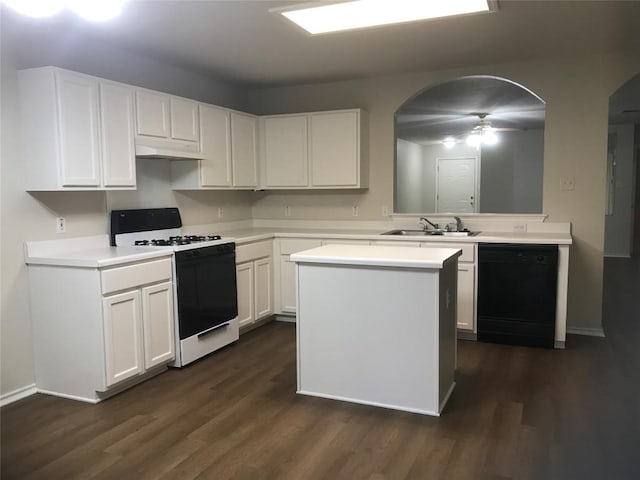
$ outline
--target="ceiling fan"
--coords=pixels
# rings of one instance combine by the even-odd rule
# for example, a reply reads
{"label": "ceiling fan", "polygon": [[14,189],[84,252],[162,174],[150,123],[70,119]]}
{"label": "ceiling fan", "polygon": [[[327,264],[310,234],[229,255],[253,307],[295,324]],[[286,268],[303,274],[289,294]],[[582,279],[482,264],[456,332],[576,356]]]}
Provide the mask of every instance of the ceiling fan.
{"label": "ceiling fan", "polygon": [[489,130],[498,131],[517,131],[522,130],[518,128],[502,127],[492,127],[491,122],[485,118],[490,115],[488,112],[471,112],[467,115],[478,116],[478,123],[473,127],[472,131],[484,132]]}

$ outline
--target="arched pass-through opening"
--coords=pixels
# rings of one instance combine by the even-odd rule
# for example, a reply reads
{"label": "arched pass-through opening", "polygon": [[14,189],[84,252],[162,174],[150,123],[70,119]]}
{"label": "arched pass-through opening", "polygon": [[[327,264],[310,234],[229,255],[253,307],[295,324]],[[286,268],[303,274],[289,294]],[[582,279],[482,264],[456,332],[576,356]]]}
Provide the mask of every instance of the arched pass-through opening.
{"label": "arched pass-through opening", "polygon": [[[484,75],[462,77],[427,87],[406,101],[397,111],[395,117],[396,152],[394,178],[394,212],[415,214],[442,213],[497,213],[542,214],[542,184],[543,178],[545,103],[540,97],[525,87],[507,79]],[[446,163],[448,167],[446,176],[438,170],[438,166]],[[463,159],[465,164],[456,169],[454,159]]]}

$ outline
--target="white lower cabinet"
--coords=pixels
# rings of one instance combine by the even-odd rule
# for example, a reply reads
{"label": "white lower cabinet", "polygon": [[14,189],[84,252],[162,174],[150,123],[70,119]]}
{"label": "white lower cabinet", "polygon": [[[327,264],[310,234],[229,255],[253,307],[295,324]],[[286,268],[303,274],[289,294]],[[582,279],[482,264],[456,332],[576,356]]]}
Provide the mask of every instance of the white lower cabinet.
{"label": "white lower cabinet", "polygon": [[278,242],[279,259],[278,272],[276,276],[278,280],[278,293],[276,296],[276,313],[292,315],[296,313],[296,297],[295,274],[295,263],[290,261],[290,255],[305,250],[321,246],[323,241],[321,239],[283,238],[276,241]]}
{"label": "white lower cabinet", "polygon": [[452,243],[432,242],[422,242],[422,248],[456,248],[462,250],[462,254],[458,259],[457,314],[457,328],[462,331],[473,333],[475,330],[475,288],[476,244],[472,243],[456,244]]}
{"label": "white lower cabinet", "polygon": [[40,265],[29,265],[29,281],[35,356],[36,388],[41,392],[94,403],[161,371],[175,358],[173,288],[171,255],[156,259],[105,268],[82,268]]}
{"label": "white lower cabinet", "polygon": [[239,245],[236,249],[236,264],[238,311],[238,321],[241,328],[252,324],[273,314],[273,242],[270,240]]}
{"label": "white lower cabinet", "polygon": [[143,349],[141,325],[141,297],[139,289],[129,292],[104,297],[103,303],[105,346],[106,378],[106,385],[111,386],[121,381],[141,373],[144,369]]}

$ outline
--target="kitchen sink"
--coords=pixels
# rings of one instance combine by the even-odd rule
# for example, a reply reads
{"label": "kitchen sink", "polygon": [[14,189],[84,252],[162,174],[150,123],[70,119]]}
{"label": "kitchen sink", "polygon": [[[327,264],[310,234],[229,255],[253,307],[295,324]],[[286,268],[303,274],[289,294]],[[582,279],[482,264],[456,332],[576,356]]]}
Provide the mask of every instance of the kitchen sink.
{"label": "kitchen sink", "polygon": [[475,236],[480,232],[460,231],[429,230],[411,230],[397,229],[392,231],[383,232],[382,235],[389,235],[412,236],[441,236],[462,237]]}

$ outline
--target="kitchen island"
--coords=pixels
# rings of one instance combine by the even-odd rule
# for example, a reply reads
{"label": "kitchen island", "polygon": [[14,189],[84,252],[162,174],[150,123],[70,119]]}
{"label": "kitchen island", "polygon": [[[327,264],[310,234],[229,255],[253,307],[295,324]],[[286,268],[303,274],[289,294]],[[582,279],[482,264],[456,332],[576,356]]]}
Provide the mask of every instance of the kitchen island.
{"label": "kitchen island", "polygon": [[296,264],[297,294],[297,393],[438,416],[453,390],[456,355],[456,312],[457,260],[461,250],[445,248],[420,249],[408,247],[378,246],[328,245],[290,255]]}

